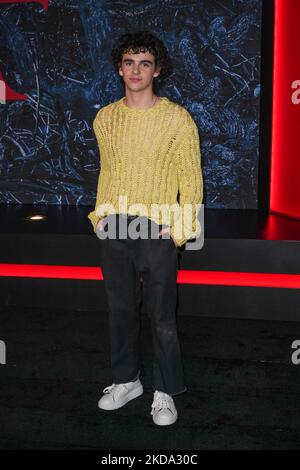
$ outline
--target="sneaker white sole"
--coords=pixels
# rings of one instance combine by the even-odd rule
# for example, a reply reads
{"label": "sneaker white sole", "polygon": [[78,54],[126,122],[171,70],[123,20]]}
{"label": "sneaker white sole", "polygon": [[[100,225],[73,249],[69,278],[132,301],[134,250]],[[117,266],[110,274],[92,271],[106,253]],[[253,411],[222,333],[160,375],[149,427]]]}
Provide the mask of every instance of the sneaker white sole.
{"label": "sneaker white sole", "polygon": [[163,416],[157,417],[153,415],[153,420],[154,424],[161,426],[165,426],[173,424],[177,421],[178,417],[177,411],[173,416],[167,416],[169,417]]}
{"label": "sneaker white sole", "polygon": [[134,389],[124,396],[122,400],[117,400],[119,401],[115,402],[112,400],[106,400],[106,395],[102,396],[98,403],[98,407],[101,409],[106,410],[113,410],[118,409],[122,407],[127,403],[143,394],[143,387],[144,386],[140,385],[138,387]]}

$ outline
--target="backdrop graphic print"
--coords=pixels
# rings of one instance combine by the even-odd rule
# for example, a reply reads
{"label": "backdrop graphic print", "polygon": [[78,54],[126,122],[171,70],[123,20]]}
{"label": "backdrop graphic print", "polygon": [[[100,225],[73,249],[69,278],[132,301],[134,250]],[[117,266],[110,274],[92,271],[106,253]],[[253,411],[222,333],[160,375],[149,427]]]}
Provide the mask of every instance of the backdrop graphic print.
{"label": "backdrop graphic print", "polygon": [[172,58],[174,72],[159,88],[158,93],[186,107],[196,121],[200,132],[204,185],[204,205],[211,208],[257,208],[257,175],[259,152],[260,45],[261,35],[261,0],[135,1],[131,2],[90,0],[50,0],[47,10],[44,2],[0,2],[0,71],[6,84],[17,93],[24,94],[26,99],[8,100],[0,106],[0,203],[39,203],[59,205],[94,205],[100,166],[98,148],[92,128],[92,121],[98,109],[124,96],[122,81],[115,72],[110,60],[110,53],[113,42],[123,32],[135,29],[150,29],[164,41]]}

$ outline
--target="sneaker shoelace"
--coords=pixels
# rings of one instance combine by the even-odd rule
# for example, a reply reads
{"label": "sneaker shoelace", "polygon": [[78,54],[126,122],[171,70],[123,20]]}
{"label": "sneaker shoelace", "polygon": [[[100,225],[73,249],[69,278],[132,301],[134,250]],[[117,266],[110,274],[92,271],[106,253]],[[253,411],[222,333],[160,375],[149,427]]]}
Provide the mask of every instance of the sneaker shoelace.
{"label": "sneaker shoelace", "polygon": [[116,397],[116,400],[119,394],[123,389],[124,387],[127,391],[128,390],[126,386],[123,384],[112,384],[112,385],[107,387],[103,389],[103,393],[106,394],[111,394],[114,401]]}
{"label": "sneaker shoelace", "polygon": [[162,409],[169,409],[173,415],[174,413],[174,408],[173,401],[171,397],[166,395],[167,394],[161,395],[163,394],[156,394],[154,398],[154,401],[152,405],[152,409],[150,414],[153,415],[156,409],[159,411]]}

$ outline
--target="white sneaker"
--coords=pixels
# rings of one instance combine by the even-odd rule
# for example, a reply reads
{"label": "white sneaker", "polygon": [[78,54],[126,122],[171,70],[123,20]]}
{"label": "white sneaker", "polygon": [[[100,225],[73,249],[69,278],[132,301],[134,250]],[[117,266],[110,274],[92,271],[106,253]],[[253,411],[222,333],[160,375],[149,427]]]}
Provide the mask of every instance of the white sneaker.
{"label": "white sneaker", "polygon": [[175,423],[178,417],[177,411],[172,396],[160,391],[154,391],[154,398],[152,406],[151,414],[153,418],[153,422],[158,425],[169,425]]}
{"label": "white sneaker", "polygon": [[98,403],[98,408],[105,410],[114,410],[122,407],[128,402],[133,399],[143,394],[143,387],[138,377],[136,381],[132,382],[117,384],[113,384],[103,389],[104,394],[101,398]]}

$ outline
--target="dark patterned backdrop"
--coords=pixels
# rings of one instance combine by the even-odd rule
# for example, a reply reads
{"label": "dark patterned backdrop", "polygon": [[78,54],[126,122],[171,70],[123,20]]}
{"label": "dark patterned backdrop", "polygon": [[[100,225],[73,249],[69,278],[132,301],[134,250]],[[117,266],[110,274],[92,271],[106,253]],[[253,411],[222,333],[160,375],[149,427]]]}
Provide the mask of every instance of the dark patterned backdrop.
{"label": "dark patterned backdrop", "polygon": [[94,205],[99,171],[99,155],[96,141],[92,128],[92,121],[98,109],[124,95],[122,82],[110,63],[110,52],[112,44],[118,35],[132,28],[150,29],[164,41],[173,59],[174,73],[157,91],[159,95],[164,96],[186,107],[195,119],[200,131],[204,184],[204,204],[211,208],[256,208],[259,135],[261,0],[155,0],[149,1],[51,0],[47,11],[37,4],[0,4],[0,70],[11,88],[28,96],[27,101],[9,101],[0,107],[0,203],[33,203]]}

